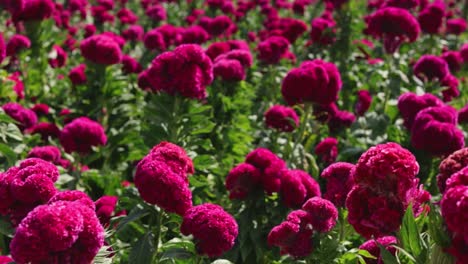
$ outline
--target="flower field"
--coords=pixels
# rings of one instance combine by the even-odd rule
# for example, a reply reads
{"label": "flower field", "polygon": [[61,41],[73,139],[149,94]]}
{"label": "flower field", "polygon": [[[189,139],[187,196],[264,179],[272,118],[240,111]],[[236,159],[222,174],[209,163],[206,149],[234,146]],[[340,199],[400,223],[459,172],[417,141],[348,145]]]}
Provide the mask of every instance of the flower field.
{"label": "flower field", "polygon": [[127,0],[0,0],[0,263],[33,264],[130,264],[179,263],[248,264],[310,263],[331,264],[468,264],[468,147],[464,148],[468,130],[468,1],[455,0]]}

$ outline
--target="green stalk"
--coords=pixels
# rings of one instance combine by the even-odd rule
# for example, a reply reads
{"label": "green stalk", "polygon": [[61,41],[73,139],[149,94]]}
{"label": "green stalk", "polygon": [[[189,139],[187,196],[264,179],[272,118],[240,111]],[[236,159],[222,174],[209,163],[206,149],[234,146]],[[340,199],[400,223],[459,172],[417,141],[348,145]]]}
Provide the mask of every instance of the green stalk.
{"label": "green stalk", "polygon": [[161,229],[163,214],[162,209],[158,209],[160,210],[155,210],[155,212],[153,216],[154,217],[153,220],[155,220],[155,227],[151,229],[153,229],[154,239],[153,244],[154,242],[154,249],[155,247],[153,258],[153,263],[158,263],[159,261],[157,258],[158,253],[159,243],[161,233]]}
{"label": "green stalk", "polygon": [[302,142],[303,138],[304,138],[305,132],[310,114],[312,111],[312,104],[308,103],[305,103],[304,109],[304,113],[303,118],[301,121],[299,133],[297,135],[292,149],[290,153],[289,152],[289,156],[288,160],[291,162],[292,159],[295,151],[300,142]]}

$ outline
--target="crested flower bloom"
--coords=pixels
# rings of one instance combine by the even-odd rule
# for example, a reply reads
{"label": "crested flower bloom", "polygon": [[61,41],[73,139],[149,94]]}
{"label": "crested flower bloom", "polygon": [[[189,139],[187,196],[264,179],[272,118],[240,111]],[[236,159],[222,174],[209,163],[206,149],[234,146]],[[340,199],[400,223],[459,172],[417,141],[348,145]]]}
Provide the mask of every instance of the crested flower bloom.
{"label": "crested flower bloom", "polygon": [[210,37],[208,32],[203,28],[201,26],[195,25],[196,26],[191,26],[182,30],[180,34],[180,41],[179,39],[180,44],[202,44],[206,42]]}
{"label": "crested flower bloom", "polygon": [[60,137],[60,142],[64,149],[67,153],[76,152],[83,154],[90,153],[92,146],[105,145],[107,141],[107,138],[103,128],[100,124],[86,117],[80,117],[75,119],[63,127]]}
{"label": "crested flower bloom", "polygon": [[467,23],[465,19],[461,18],[455,18],[453,19],[448,19],[446,22],[446,32],[449,34],[459,35],[466,31],[467,27]]}
{"label": "crested flower bloom", "polygon": [[466,167],[451,175],[450,178],[447,179],[446,184],[446,188],[448,191],[451,187],[452,188],[459,186],[468,186],[468,167]]}
{"label": "crested flower bloom", "polygon": [[239,50],[250,51],[248,44],[245,41],[241,40],[227,40],[229,41],[221,42],[215,42],[211,43],[209,47],[207,48],[206,53],[213,61],[220,55],[234,50]]}
{"label": "crested flower bloom", "polygon": [[213,65],[213,73],[215,77],[221,77],[222,80],[227,81],[240,81],[245,79],[246,78],[246,74],[244,68],[240,62],[240,61],[233,59],[219,59],[217,58]]}
{"label": "crested flower bloom", "polygon": [[313,43],[324,45],[329,45],[334,43],[336,39],[335,34],[336,30],[335,25],[336,27],[336,23],[332,17],[323,16],[313,19],[311,25],[312,28],[310,33],[310,37]]}
{"label": "crested flower bloom", "polygon": [[8,42],[6,48],[6,55],[9,56],[14,56],[20,52],[21,50],[28,49],[31,47],[31,42],[27,36],[17,34],[13,36],[12,36]]}
{"label": "crested flower bloom", "polygon": [[264,148],[257,148],[249,153],[246,157],[245,162],[252,165],[258,169],[261,173],[261,183],[265,191],[269,194],[280,191],[281,183],[281,171],[286,168],[286,163],[280,158],[275,154],[269,150]]}
{"label": "crested flower bloom", "polygon": [[176,213],[183,216],[185,212],[192,207],[192,194],[190,190],[187,175],[194,172],[192,160],[186,154],[182,148],[169,142],[162,142],[151,150],[149,154],[138,163],[134,178],[136,186],[143,200],[151,204],[155,204],[167,211]]}
{"label": "crested flower bloom", "polygon": [[341,88],[342,84],[341,77],[337,67],[332,63],[326,62],[318,59],[316,60],[302,62],[299,68],[295,68],[290,71],[283,80],[281,90],[283,97],[288,104],[293,105],[298,103],[309,102],[325,105],[336,101],[338,97],[338,92]]}
{"label": "crested flower bloom", "polygon": [[37,116],[32,110],[25,108],[21,105],[17,103],[10,102],[2,106],[3,109],[7,115],[8,115],[19,123],[20,130],[21,129],[25,129],[29,128],[33,126],[37,123]]}
{"label": "crested flower bloom", "polygon": [[446,224],[449,231],[460,236],[466,241],[468,240],[468,230],[465,228],[468,217],[466,213],[468,209],[468,186],[462,185],[463,186],[458,186],[448,189],[444,194],[441,201],[441,214],[444,219]]}
{"label": "crested flower bloom", "polygon": [[460,124],[464,124],[468,123],[468,104],[466,105],[458,111],[458,123]]}
{"label": "crested flower bloom", "polygon": [[459,51],[447,51],[443,53],[441,57],[446,61],[449,67],[450,72],[456,72],[460,70],[462,65],[463,65],[463,59],[461,56]]}
{"label": "crested flower bloom", "polygon": [[53,68],[59,68],[63,67],[66,63],[68,56],[66,52],[59,46],[58,45],[54,45],[53,47],[52,58],[49,59],[49,65]]}
{"label": "crested flower bloom", "polygon": [[369,91],[367,90],[359,90],[357,94],[358,98],[358,99],[355,105],[355,113],[359,116],[363,116],[367,111],[370,107],[372,102],[372,97]]}
{"label": "crested flower bloom", "polygon": [[145,14],[152,20],[155,22],[159,22],[167,19],[167,16],[166,11],[163,6],[159,5],[153,5],[147,9],[146,10]]}
{"label": "crested flower bloom", "polygon": [[413,69],[414,74],[419,78],[423,80],[430,81],[437,79],[438,81],[442,81],[450,72],[447,62],[443,59],[437,56],[433,55],[422,55],[419,59],[414,66]]}
{"label": "crested flower bloom", "polygon": [[258,44],[258,58],[262,63],[269,64],[277,64],[286,53],[289,47],[289,42],[286,38],[279,36],[272,36]]}
{"label": "crested flower bloom", "polygon": [[308,256],[313,251],[312,238],[313,231],[312,224],[312,217],[308,212],[301,210],[295,210],[288,215],[286,220],[272,229],[268,235],[267,241],[269,245],[280,247],[280,254],[284,255],[288,254],[296,258]]}
{"label": "crested flower bloom", "polygon": [[174,51],[162,53],[154,59],[151,65],[148,69],[148,79],[154,91],[163,91],[170,94],[179,94],[185,97],[196,99],[202,99],[206,97],[206,86],[210,84],[213,80],[213,68],[210,58],[204,52],[201,47],[195,44],[185,44],[177,47]]}
{"label": "crested flower bloom", "polygon": [[60,135],[60,130],[57,126],[56,124],[47,122],[40,122],[25,130],[26,133],[33,134],[40,134],[42,139],[42,140],[47,141],[49,137],[52,138],[58,138]]}
{"label": "crested flower bloom", "polygon": [[217,257],[221,255],[232,248],[237,237],[238,233],[238,226],[234,218],[219,205],[206,203],[201,205],[195,206],[188,210],[185,214],[180,228],[182,235],[193,235],[196,245],[197,251],[201,254],[211,257]]}
{"label": "crested flower bloom", "polygon": [[150,50],[156,50],[163,51],[167,49],[166,44],[164,36],[162,32],[158,29],[152,29],[145,34],[143,40],[145,47]]}
{"label": "crested flower bloom", "polygon": [[299,126],[299,118],[294,109],[286,106],[278,105],[274,105],[267,110],[264,115],[267,127],[273,128],[283,132],[291,132]]}
{"label": "crested flower bloom", "polygon": [[420,27],[418,22],[415,17],[405,9],[394,7],[386,7],[381,9],[380,9],[366,18],[367,26],[365,33],[373,36],[373,37],[382,39],[384,44],[385,51],[388,53],[394,53],[404,41],[413,42],[417,39],[420,32]]}
{"label": "crested flower bloom", "polygon": [[384,264],[383,260],[380,254],[380,249],[379,244],[386,248],[391,254],[395,255],[396,253],[396,248],[391,245],[397,243],[397,239],[395,237],[391,236],[385,236],[376,239],[372,239],[365,242],[360,246],[359,245],[359,249],[368,251],[371,255],[375,257],[376,259],[365,258],[365,260],[366,264]]}
{"label": "crested flower bloom", "polygon": [[139,73],[142,71],[142,67],[138,61],[132,57],[128,55],[124,55],[122,58],[122,65],[123,65],[122,69],[125,74],[138,73]]}
{"label": "crested flower bloom", "polygon": [[225,185],[227,190],[229,191],[229,199],[245,199],[250,193],[254,192],[260,183],[261,177],[261,173],[257,168],[252,165],[245,163],[241,163],[232,169],[227,176]]}
{"label": "crested flower bloom", "polygon": [[30,152],[28,153],[27,158],[38,158],[55,164],[56,163],[61,159],[61,153],[60,149],[55,146],[37,146],[33,148],[32,148]]}
{"label": "crested flower bloom", "polygon": [[415,118],[418,113],[422,110],[429,107],[438,106],[443,106],[444,104],[440,99],[433,95],[429,93],[424,94],[419,96],[410,92],[408,92],[401,95],[398,99],[398,108],[403,118],[405,127],[410,130],[411,130]]}
{"label": "crested flower bloom", "polygon": [[417,149],[423,150],[435,156],[449,155],[449,154],[464,147],[464,136],[461,130],[457,128],[457,115],[456,110],[449,106],[442,107],[429,107],[419,112],[416,116],[411,132],[411,144]]}
{"label": "crested flower bloom", "polygon": [[338,211],[336,207],[335,207],[333,203],[325,199],[318,197],[313,197],[306,201],[302,207],[303,210],[307,212],[311,215],[311,222],[313,229],[319,232],[327,232],[331,231],[336,224],[338,217]]}
{"label": "crested flower bloom", "polygon": [[289,43],[293,44],[307,29],[307,24],[300,19],[288,18],[281,18],[273,20],[266,22],[266,28],[268,31],[268,35],[282,36],[287,39]]}
{"label": "crested flower bloom", "polygon": [[445,13],[445,4],[441,1],[434,1],[434,2],[425,7],[419,14],[418,21],[420,25],[423,32],[431,34],[437,34],[442,26]]}
{"label": "crested flower bloom", "polygon": [[121,34],[124,39],[128,41],[137,41],[142,39],[144,34],[144,30],[142,26],[138,25],[132,25],[127,28],[128,29],[123,30]]}
{"label": "crested flower bloom", "polygon": [[27,216],[20,224],[17,229],[10,246],[11,254],[15,261],[21,263],[65,263],[70,261],[70,259],[79,263],[91,263],[94,258],[104,243],[104,230],[92,209],[78,201],[58,201],[45,205],[38,206],[31,212]]}
{"label": "crested flower bloom", "polygon": [[52,16],[55,9],[54,1],[50,0],[23,0],[23,5],[21,9],[18,9],[13,12],[13,21],[38,21],[46,19]]}
{"label": "crested flower bloom", "polygon": [[439,168],[439,173],[437,176],[437,181],[439,189],[442,194],[446,191],[446,181],[454,174],[461,170],[468,165],[468,148],[463,148],[456,151],[451,154],[440,163]]}
{"label": "crested flower bloom", "polygon": [[78,85],[85,84],[87,81],[86,72],[85,74],[86,66],[85,64],[81,64],[71,69],[68,75],[68,76],[71,81],[73,85]]}
{"label": "crested flower bloom", "polygon": [[120,62],[122,58],[122,52],[118,42],[113,37],[103,34],[98,35],[94,35],[85,39],[81,42],[80,47],[81,53],[83,57],[92,62],[97,64],[108,65],[116,64]]}
{"label": "crested flower bloom", "polygon": [[335,162],[336,159],[338,154],[338,142],[337,138],[330,137],[323,139],[315,148],[315,154],[321,157],[322,161],[325,163],[331,163]]}
{"label": "crested flower bloom", "polygon": [[322,171],[321,177],[326,179],[326,191],[323,197],[328,200],[329,200],[338,207],[344,207],[346,198],[354,183],[353,176],[351,172],[354,167],[354,165],[350,163],[342,162],[337,162],[332,164]]}
{"label": "crested flower bloom", "polygon": [[225,15],[221,15],[213,18],[207,17],[202,17],[199,22],[199,25],[205,29],[211,36],[229,35],[231,34],[236,30],[236,26],[235,25],[229,17]]}
{"label": "crested flower bloom", "polygon": [[117,205],[118,197],[114,196],[109,196],[105,195],[98,199],[95,203],[96,210],[96,214],[100,222],[103,226],[109,226],[109,224],[110,220],[113,215],[116,205]]}
{"label": "crested flower bloom", "polygon": [[292,208],[299,208],[310,198],[318,196],[321,196],[320,187],[318,183],[308,174],[304,171],[300,170],[283,170],[281,173],[281,197],[287,207]]}
{"label": "crested flower bloom", "polygon": [[30,109],[33,111],[38,115],[48,115],[49,113],[49,106],[47,104],[39,103],[37,104],[36,104]]}

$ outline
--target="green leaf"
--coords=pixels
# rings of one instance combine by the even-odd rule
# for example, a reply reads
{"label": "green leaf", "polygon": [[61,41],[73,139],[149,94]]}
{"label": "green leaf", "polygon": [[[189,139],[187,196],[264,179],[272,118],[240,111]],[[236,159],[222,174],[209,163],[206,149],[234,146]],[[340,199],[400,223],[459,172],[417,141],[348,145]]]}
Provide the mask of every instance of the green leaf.
{"label": "green leaf", "polygon": [[154,235],[150,232],[148,232],[136,242],[137,243],[133,246],[129,256],[129,263],[147,264],[151,264],[153,255],[155,251],[154,242]]}
{"label": "green leaf", "polygon": [[17,159],[17,155],[16,154],[8,145],[1,143],[0,144],[0,153],[7,159],[8,163],[9,166],[13,166],[15,163]]}
{"label": "green leaf", "polygon": [[392,254],[381,244],[377,242],[378,245],[380,249],[381,257],[384,263],[387,264],[400,264],[397,258]]}
{"label": "green leaf", "polygon": [[0,218],[0,233],[4,235],[9,237],[13,237],[14,230],[10,222],[5,220],[2,218]]}
{"label": "green leaf", "polygon": [[139,204],[131,210],[129,214],[120,222],[119,223],[116,229],[118,233],[120,231],[124,228],[124,227],[130,223],[135,221],[149,214],[150,212],[146,210],[143,206]]}
{"label": "green leaf", "polygon": [[401,228],[399,234],[400,240],[402,244],[404,249],[409,249],[409,251],[412,255],[417,257],[421,254],[422,250],[421,241],[418,228],[413,214],[412,205],[409,205],[407,209],[403,218]]}

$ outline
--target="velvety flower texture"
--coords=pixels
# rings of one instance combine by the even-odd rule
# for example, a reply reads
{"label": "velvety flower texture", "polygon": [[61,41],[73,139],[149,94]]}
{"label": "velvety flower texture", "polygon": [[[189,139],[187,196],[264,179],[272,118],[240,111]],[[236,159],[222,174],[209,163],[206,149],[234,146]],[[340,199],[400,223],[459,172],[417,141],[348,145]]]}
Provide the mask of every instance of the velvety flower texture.
{"label": "velvety flower texture", "polygon": [[12,36],[8,42],[6,48],[6,55],[9,56],[14,56],[19,52],[24,49],[27,49],[31,47],[31,43],[28,37],[23,35],[15,34],[17,35]]}
{"label": "velvety flower texture", "polygon": [[443,23],[443,19],[445,15],[445,4],[441,1],[434,1],[434,2],[425,7],[419,14],[418,19],[420,25],[423,32],[431,34],[437,34],[439,31]]}
{"label": "velvety flower texture", "polygon": [[457,18],[453,19],[448,19],[446,23],[446,29],[447,33],[452,34],[459,35],[466,31],[467,25],[467,23],[465,19],[461,18]]}
{"label": "velvety flower texture", "polygon": [[176,213],[183,216],[185,212],[192,207],[192,194],[190,190],[187,175],[188,174],[194,173],[192,160],[186,154],[184,150],[178,146],[168,142],[162,142],[151,150],[149,154],[138,163],[134,178],[136,186],[143,200],[151,204],[157,205],[167,211]]}
{"label": "velvety flower texture", "polygon": [[259,170],[252,165],[245,163],[241,163],[232,169],[227,176],[225,185],[227,190],[229,191],[229,199],[244,199],[251,193],[256,189],[260,182],[261,178],[261,174]]}
{"label": "velvety flower texture", "polygon": [[460,124],[464,124],[468,123],[468,104],[466,105],[458,111],[458,123]]}
{"label": "velvety flower texture", "polygon": [[19,123],[20,130],[21,129],[26,129],[31,127],[37,123],[37,116],[32,110],[25,108],[21,105],[17,103],[10,102],[2,106],[3,109],[7,115],[8,115]]}
{"label": "velvety flower texture", "polygon": [[118,196],[109,196],[105,195],[98,199],[95,203],[96,210],[96,214],[100,222],[104,227],[108,226],[111,218],[113,214],[118,200]]}
{"label": "velvety flower texture", "polygon": [[122,65],[123,65],[122,69],[125,74],[138,73],[139,73],[142,71],[142,67],[137,60],[132,57],[128,55],[124,55],[122,58]]}
{"label": "velvety flower texture", "polygon": [[318,59],[311,61],[306,61],[301,64],[299,68],[295,68],[288,72],[282,83],[281,91],[284,99],[290,105],[306,102],[311,102],[324,105],[329,104],[337,100],[338,96],[338,92],[341,88],[342,84],[341,77],[337,67],[332,63],[326,62]]}
{"label": "velvety flower texture", "polygon": [[468,231],[466,228],[466,224],[468,220],[468,216],[467,212],[468,208],[468,186],[463,185],[448,189],[444,195],[441,201],[441,213],[447,225],[448,230],[455,234],[459,235],[461,237],[466,241],[468,241]]}
{"label": "velvety flower texture", "polygon": [[67,153],[76,152],[83,154],[90,153],[92,146],[105,145],[107,142],[107,138],[103,128],[100,124],[86,117],[80,117],[75,119],[71,122],[64,126],[60,136],[60,142],[64,149]]}
{"label": "velvety flower texture", "polygon": [[122,58],[122,52],[120,47],[116,40],[108,35],[101,34],[91,36],[85,39],[81,42],[80,47],[81,53],[83,57],[92,62],[97,64],[108,65],[116,64],[120,62]]}
{"label": "velvety flower texture", "polygon": [[411,132],[411,142],[414,147],[418,149],[423,150],[435,156],[449,155],[449,154],[464,147],[464,136],[461,130],[457,128],[457,112],[451,107],[446,106],[442,107],[429,107],[419,112],[416,116]]}
{"label": "velvety flower texture", "polygon": [[283,170],[281,173],[281,189],[280,191],[282,199],[286,206],[290,208],[297,208],[302,206],[307,199],[314,197],[321,196],[320,187],[318,183],[307,173],[301,170]]}
{"label": "velvety flower texture", "polygon": [[49,59],[49,65],[53,68],[59,68],[63,67],[66,63],[68,56],[66,52],[60,46],[56,45],[54,45],[53,48],[53,57]]}
{"label": "velvety flower texture", "polygon": [[279,192],[281,185],[281,171],[286,168],[286,163],[280,158],[275,154],[269,150],[264,148],[257,148],[248,154],[246,158],[245,162],[252,165],[258,169],[261,173],[261,183],[265,191],[270,195],[274,192]]}
{"label": "velvety flower texture", "polygon": [[330,201],[323,199],[319,197],[314,197],[307,200],[302,207],[302,209],[310,214],[311,218],[311,222],[313,229],[319,232],[327,232],[331,231],[336,224],[338,217],[338,211],[336,207]]}
{"label": "velvety flower texture", "polygon": [[404,124],[407,129],[411,130],[415,118],[418,113],[422,110],[429,107],[438,106],[443,106],[444,104],[440,99],[433,95],[429,93],[424,94],[419,96],[410,92],[408,92],[401,95],[398,100],[398,107],[401,114],[404,120]]}
{"label": "velvety flower texture", "polygon": [[45,122],[41,122],[36,124],[30,128],[25,130],[25,133],[34,134],[40,134],[42,139],[42,140],[47,141],[49,137],[54,138],[58,138],[60,135],[60,130],[57,126],[56,124],[52,123]]}
{"label": "velvety flower texture", "polygon": [[85,64],[81,64],[71,69],[68,75],[68,76],[71,81],[73,85],[79,85],[84,84],[87,82],[87,78],[85,73],[86,67],[86,65]]}
{"label": "velvety flower texture", "polygon": [[336,160],[338,153],[338,142],[337,138],[329,137],[324,139],[316,146],[314,151],[317,156],[321,157],[321,158],[324,163],[332,163]]}
{"label": "velvety flower texture", "polygon": [[58,163],[61,158],[61,153],[60,149],[55,146],[36,146],[28,153],[27,158],[37,158],[53,163]]}
{"label": "velvety flower texture", "polygon": [[276,129],[283,132],[291,132],[299,126],[299,118],[293,108],[288,107],[280,105],[274,105],[267,110],[264,115],[265,119],[266,126],[272,128]]}
{"label": "velvety flower texture", "polygon": [[266,64],[277,64],[286,53],[289,47],[289,42],[286,38],[279,36],[272,36],[258,44],[258,59],[262,62]]}
{"label": "velvety flower texture", "polygon": [[439,173],[437,176],[437,181],[440,192],[444,193],[446,189],[446,182],[448,178],[449,178],[454,174],[461,170],[468,165],[468,148],[463,148],[456,151],[451,154],[440,163],[439,168]]}
{"label": "velvety flower texture", "polygon": [[383,237],[369,240],[365,242],[360,246],[359,245],[359,249],[368,251],[372,256],[376,257],[376,259],[365,258],[365,260],[366,264],[384,264],[383,260],[380,254],[380,250],[379,245],[380,244],[386,248],[391,254],[395,255],[396,251],[396,248],[391,245],[397,243],[397,239],[395,237],[391,236],[385,236]]}
{"label": "velvety flower texture", "polygon": [[10,246],[12,256],[15,261],[21,263],[91,263],[94,258],[104,243],[104,230],[99,221],[93,209],[78,201],[56,201],[46,205],[42,205],[35,208],[20,224],[17,229]]}
{"label": "velvety flower texture", "polygon": [[419,78],[423,80],[430,81],[437,79],[439,81],[441,81],[450,73],[448,65],[446,61],[439,57],[434,55],[422,55],[419,59],[414,66],[413,69],[414,74]]}
{"label": "velvety flower texture", "polygon": [[195,206],[188,210],[184,216],[180,229],[183,235],[193,235],[196,245],[197,251],[201,254],[211,257],[217,257],[221,255],[232,248],[237,237],[238,233],[238,226],[234,218],[229,213],[225,212],[221,206],[207,203],[201,205]]}
{"label": "velvety flower texture", "polygon": [[346,198],[354,183],[353,176],[351,172],[354,167],[354,165],[350,163],[342,162],[337,162],[332,164],[322,171],[321,177],[326,179],[326,191],[323,197],[328,200],[329,200],[338,207],[344,207]]}
{"label": "velvety flower texture", "polygon": [[174,51],[163,53],[154,59],[151,65],[148,69],[148,79],[154,91],[163,91],[170,94],[179,94],[185,97],[196,99],[202,99],[206,97],[206,86],[210,84],[213,80],[213,68],[210,58],[206,55],[201,47],[195,44],[185,44],[177,47]]}
{"label": "velvety flower texture", "polygon": [[384,46],[386,53],[394,53],[404,41],[413,42],[416,40],[420,32],[420,27],[418,21],[407,10],[394,7],[387,7],[378,10],[370,16],[366,18],[367,26],[368,26],[364,33],[374,36],[374,37],[383,39]]}
{"label": "velvety flower texture", "polygon": [[466,167],[451,175],[446,181],[446,190],[459,186],[468,186],[468,167]]}
{"label": "velvety flower texture", "polygon": [[23,0],[23,5],[21,9],[18,9],[13,12],[13,21],[36,21],[43,20],[47,18],[51,17],[55,9],[55,3],[51,0]]}
{"label": "velvety flower texture", "polygon": [[237,81],[244,80],[246,76],[246,69],[252,65],[252,56],[249,50],[241,50],[239,49],[226,52],[216,57],[213,67],[214,76],[220,76],[223,80],[228,81]]}
{"label": "velvety flower texture", "polygon": [[372,102],[372,97],[369,91],[367,90],[359,90],[357,94],[358,98],[358,99],[355,105],[355,113],[359,116],[363,116],[367,111],[370,107]]}
{"label": "velvety flower texture", "polygon": [[463,65],[463,59],[458,51],[447,51],[442,54],[441,58],[445,60],[447,63],[449,67],[450,72],[456,72],[460,70],[462,65]]}
{"label": "velvety flower texture", "polygon": [[319,17],[314,19],[313,18],[311,25],[312,28],[310,33],[310,37],[313,43],[315,43],[323,45],[329,45],[335,42],[336,36],[335,38],[335,34],[336,28],[335,30],[336,23],[331,16],[330,18],[327,17]]}

